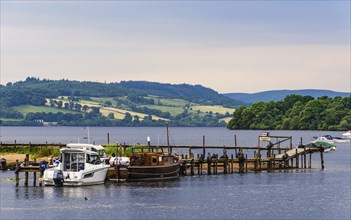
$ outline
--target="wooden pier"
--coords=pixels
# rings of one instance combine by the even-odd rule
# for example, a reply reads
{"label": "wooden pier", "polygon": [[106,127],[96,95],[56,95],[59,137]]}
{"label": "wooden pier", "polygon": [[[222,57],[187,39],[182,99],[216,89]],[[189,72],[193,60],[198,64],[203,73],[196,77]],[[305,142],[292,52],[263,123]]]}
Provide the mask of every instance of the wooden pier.
{"label": "wooden pier", "polygon": [[[175,149],[183,149],[189,153],[179,155],[181,163],[180,175],[205,175],[228,174],[236,173],[259,172],[265,171],[270,172],[281,170],[312,169],[312,153],[320,153],[321,169],[324,169],[323,148],[292,148],[292,137],[280,136],[259,136],[258,145],[254,147],[234,146],[205,146],[205,137],[203,137],[203,146],[166,146],[138,145],[138,149],[143,153],[143,149],[149,149],[152,151],[158,151],[166,149],[171,153]],[[116,147],[116,155],[120,155],[123,150],[126,150],[127,145],[122,145]],[[116,167],[111,170],[117,170],[116,174],[112,178],[115,180],[121,179],[118,171],[120,167]],[[209,152],[210,150],[221,151],[221,155]],[[286,147],[280,146],[287,141],[288,143]],[[203,151],[200,153],[194,154],[194,151]],[[244,151],[248,151],[250,154],[244,154]],[[301,138],[300,146],[303,146]],[[262,145],[266,142],[266,146]],[[234,153],[229,154],[230,151]]]}
{"label": "wooden pier", "polygon": [[40,169],[39,165],[31,165],[29,162],[29,154],[26,154],[26,156],[25,161],[21,164],[17,159],[16,162],[15,176],[16,186],[19,186],[20,177],[20,173],[24,173],[24,185],[27,186],[28,186],[29,180],[29,173],[32,173],[33,175],[33,186],[36,186],[37,180],[37,172],[39,175],[39,186],[42,186],[42,181],[40,181],[42,177],[43,173],[40,170]]}
{"label": "wooden pier", "polygon": [[[236,146],[236,135],[234,139],[235,146],[205,146],[205,136],[203,136],[203,146],[154,146],[149,143],[146,145],[138,145],[136,149],[142,152],[144,148],[153,151],[162,151],[167,148],[167,153],[171,153],[175,149],[181,150],[188,153],[178,155],[181,161],[180,175],[186,176],[189,175],[210,175],[254,172],[255,173],[264,171],[271,172],[282,170],[312,169],[312,154],[317,153],[319,154],[321,169],[324,169],[323,148],[308,148],[303,146],[301,139],[299,148],[292,148],[292,137],[280,136],[258,136],[258,144],[254,147]],[[42,173],[39,169],[39,165],[29,165],[29,155],[26,155],[26,159],[21,166],[17,159],[15,172],[16,178],[16,186],[19,186],[19,174],[24,172],[24,184],[28,187],[29,173],[33,173],[33,185],[35,186],[37,182],[37,172],[39,175],[39,181],[42,177]],[[126,167],[120,167],[111,167],[112,175],[108,178],[112,180],[126,179]],[[116,155],[121,155],[131,145],[116,145]],[[33,144],[32,146],[40,147],[55,146],[63,147],[67,145],[55,144],[51,145],[47,144]],[[28,144],[20,144],[16,143],[10,145],[1,143],[1,146],[28,146]],[[211,153],[210,151],[216,151],[216,153]],[[41,186],[41,180],[38,185]]]}

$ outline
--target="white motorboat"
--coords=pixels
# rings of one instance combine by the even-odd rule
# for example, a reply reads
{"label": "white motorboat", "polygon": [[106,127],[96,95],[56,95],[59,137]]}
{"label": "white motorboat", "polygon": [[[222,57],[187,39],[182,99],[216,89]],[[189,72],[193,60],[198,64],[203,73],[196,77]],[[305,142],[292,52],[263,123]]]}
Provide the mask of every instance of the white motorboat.
{"label": "white motorboat", "polygon": [[345,139],[351,139],[351,130],[348,131],[342,134],[342,138]]}
{"label": "white motorboat", "polygon": [[104,183],[108,169],[111,166],[102,161],[97,152],[91,150],[87,145],[79,144],[82,145],[78,147],[69,146],[69,147],[60,149],[60,159],[55,168],[45,169],[43,177],[43,181],[46,186],[76,186],[91,185],[100,184]]}
{"label": "white motorboat", "polygon": [[319,142],[323,142],[333,144],[334,142],[334,140],[332,139],[330,139],[324,136],[320,137],[317,138],[315,136],[314,139],[312,142],[313,143]]}
{"label": "white motorboat", "polygon": [[330,135],[326,135],[323,137],[325,137],[329,140],[334,142],[335,143],[343,143],[349,141],[342,138],[338,137],[334,137]]}

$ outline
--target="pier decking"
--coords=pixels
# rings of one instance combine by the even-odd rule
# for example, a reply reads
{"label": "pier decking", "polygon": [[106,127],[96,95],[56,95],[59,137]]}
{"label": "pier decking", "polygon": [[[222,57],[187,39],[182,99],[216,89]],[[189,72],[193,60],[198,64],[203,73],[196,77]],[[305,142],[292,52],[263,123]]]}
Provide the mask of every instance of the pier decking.
{"label": "pier decking", "polygon": [[[205,146],[205,137],[203,137],[203,146],[165,146],[139,145],[138,148],[142,153],[144,149],[155,151],[166,149],[170,154],[175,149],[181,149],[188,153],[178,155],[181,161],[180,175],[211,175],[256,172],[263,172],[261,171],[272,172],[281,170],[312,169],[312,154],[317,153],[319,154],[321,169],[324,169],[323,148],[312,148],[302,147],[302,139],[299,148],[292,148],[292,137],[280,136],[259,136],[258,141],[258,145],[254,147],[236,146],[236,136],[235,139],[235,146]],[[20,167],[17,160],[15,173],[16,177],[16,186],[19,186],[19,174],[24,173],[25,186],[28,186],[28,173],[33,173],[33,185],[36,185],[37,179],[37,171],[42,178],[39,166],[31,166],[27,163]],[[109,180],[117,180],[125,179],[127,170],[125,167],[117,167],[111,167],[108,176]],[[116,155],[121,155],[129,145],[116,145]],[[63,147],[66,145],[60,144],[49,144],[29,144],[32,146],[58,146]],[[0,148],[4,146],[29,146],[24,144],[5,144],[1,143]],[[285,147],[281,147],[283,143],[287,143]],[[28,161],[29,156],[28,154],[25,161]],[[215,153],[210,153],[210,151],[218,151]],[[41,187],[41,180],[39,184]]]}

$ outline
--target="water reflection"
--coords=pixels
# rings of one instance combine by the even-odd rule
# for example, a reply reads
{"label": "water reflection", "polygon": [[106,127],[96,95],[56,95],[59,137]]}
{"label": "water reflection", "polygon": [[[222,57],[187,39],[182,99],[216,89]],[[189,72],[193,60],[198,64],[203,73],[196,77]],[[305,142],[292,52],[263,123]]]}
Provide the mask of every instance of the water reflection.
{"label": "water reflection", "polygon": [[[337,145],[337,151],[324,154],[325,164],[325,170],[320,170],[319,154],[312,155],[312,170],[286,170],[280,171],[242,174],[189,176],[183,177],[176,181],[164,182],[120,182],[110,182],[102,185],[81,187],[25,187],[22,180],[19,187],[15,187],[15,182],[7,181],[0,181],[1,196],[0,219],[129,219],[233,219],[237,218],[258,219],[349,219],[351,202],[351,167],[350,163],[351,152],[350,143],[342,143]],[[184,145],[190,142],[195,145],[202,145],[202,135],[207,135],[205,144],[225,144],[232,143],[234,132],[212,129],[180,129],[170,129],[178,135],[174,140],[182,140]],[[257,144],[257,135],[260,131],[235,131],[238,139],[238,145],[248,146]],[[325,132],[295,132],[275,131],[270,134],[281,135],[301,135],[306,140],[313,136],[318,136]],[[120,134],[130,131],[131,136],[146,135],[150,130],[113,128],[113,132]],[[14,172],[1,172],[1,179],[14,178]],[[109,132],[112,137],[111,128],[96,129],[97,133],[106,136],[103,132]],[[61,138],[62,133],[57,134],[55,138]],[[294,142],[298,142],[300,138],[296,138]],[[59,133],[61,128],[54,130]],[[333,136],[339,136],[334,131]],[[187,134],[190,138],[184,138]]]}

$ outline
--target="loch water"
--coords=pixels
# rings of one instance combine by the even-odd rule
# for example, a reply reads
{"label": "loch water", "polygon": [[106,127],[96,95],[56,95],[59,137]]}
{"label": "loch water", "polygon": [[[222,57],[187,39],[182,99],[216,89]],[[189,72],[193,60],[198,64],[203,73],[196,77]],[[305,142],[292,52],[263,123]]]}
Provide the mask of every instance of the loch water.
{"label": "loch water", "polygon": [[[351,147],[349,143],[337,143],[337,151],[324,153],[325,169],[321,171],[320,166],[319,154],[312,154],[312,170],[284,171],[239,174],[190,176],[180,177],[177,181],[126,183],[108,182],[102,185],[79,187],[44,187],[32,186],[30,180],[28,188],[21,181],[19,187],[15,186],[13,171],[0,171],[0,219],[351,219]],[[258,136],[262,131],[230,131],[223,128],[170,128],[172,145],[202,145],[204,135],[206,145],[233,146],[235,134],[238,146],[257,146]],[[55,143],[86,142],[87,128],[77,127],[1,127],[1,142],[6,143],[29,143]],[[98,144],[107,142],[107,132],[110,137],[110,142],[126,143],[131,144],[137,143],[146,144],[146,137],[150,136],[152,144],[166,144],[165,128],[128,128],[90,127],[89,132],[90,141]],[[341,136],[342,132],[303,131],[269,131],[271,135],[293,136],[293,146],[297,146],[302,137],[304,143],[311,141],[312,137],[328,134],[335,136]]]}

